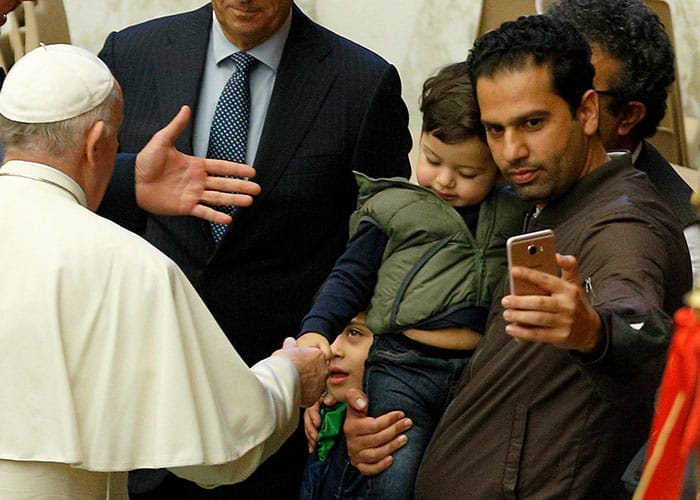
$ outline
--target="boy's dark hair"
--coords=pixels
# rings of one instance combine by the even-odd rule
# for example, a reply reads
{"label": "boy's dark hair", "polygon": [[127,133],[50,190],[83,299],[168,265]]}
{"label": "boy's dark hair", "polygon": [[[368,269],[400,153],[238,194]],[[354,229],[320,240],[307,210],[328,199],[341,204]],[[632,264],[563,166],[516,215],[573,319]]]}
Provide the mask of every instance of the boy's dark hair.
{"label": "boy's dark hair", "polygon": [[478,40],[470,51],[467,61],[471,82],[476,90],[476,82],[479,77],[492,77],[500,72],[521,69],[529,64],[546,65],[550,68],[552,88],[554,92],[567,102],[573,116],[580,105],[582,96],[588,90],[593,88],[594,69],[590,61],[590,49],[588,43],[572,24],[543,15],[522,16],[514,21],[506,22],[496,29],[486,33]]}
{"label": "boy's dark hair", "polygon": [[453,144],[461,142],[476,136],[485,142],[485,133],[479,115],[465,61],[444,66],[437,74],[427,79],[424,84],[420,102],[420,109],[422,113],[422,132],[430,133],[446,144]]}
{"label": "boy's dark hair", "polygon": [[669,87],[675,79],[674,64],[674,54],[671,42],[658,16],[640,0],[557,0],[547,11],[547,15],[573,23],[590,44],[597,45],[611,56],[621,62],[622,66],[617,77],[610,80],[608,89],[598,89],[611,91],[611,98],[606,100],[607,108],[611,114],[617,115],[629,101],[639,101],[646,105],[647,111],[645,116],[632,131],[633,136],[639,140],[653,135],[666,110],[666,101]]}

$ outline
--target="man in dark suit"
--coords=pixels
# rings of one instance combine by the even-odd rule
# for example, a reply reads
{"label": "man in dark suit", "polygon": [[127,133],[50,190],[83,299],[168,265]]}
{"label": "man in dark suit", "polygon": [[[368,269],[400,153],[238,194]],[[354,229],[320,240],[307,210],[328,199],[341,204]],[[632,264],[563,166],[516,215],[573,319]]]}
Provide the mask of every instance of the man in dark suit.
{"label": "man in dark suit", "polygon": [[642,0],[557,0],[548,9],[547,14],[573,23],[591,45],[592,55],[591,60],[595,69],[594,85],[600,97],[601,118],[598,130],[606,150],[626,149],[632,152],[634,166],[646,174],[685,228],[684,232],[691,254],[694,277],[700,273],[700,232],[698,215],[690,203],[691,189],[663,156],[645,139],[653,135],[665,113],[668,91],[675,78],[673,49],[671,41],[657,15]]}
{"label": "man in dark suit", "polygon": [[[626,149],[633,153],[634,166],[645,173],[684,227],[684,235],[689,248],[695,283],[700,275],[700,227],[697,212],[690,203],[691,189],[658,150],[644,139],[653,135],[665,113],[668,91],[675,78],[673,49],[671,41],[657,15],[642,0],[556,0],[548,10],[548,14],[573,23],[591,45],[592,53],[591,61],[595,68],[594,85],[601,99],[599,132],[607,150]],[[632,461],[623,478],[630,491],[634,491],[639,482],[646,453],[646,445]],[[689,465],[685,487],[687,491],[694,491],[694,472]]]}
{"label": "man in dark suit", "polygon": [[[218,96],[231,70],[220,76],[230,53],[244,50],[259,60],[250,74],[251,111],[246,161],[255,167],[262,191],[251,207],[239,210],[220,244],[214,241],[207,223],[188,217],[160,217],[137,211],[133,202],[133,173],[128,156],[120,160],[101,212],[140,233],[171,257],[184,270],[246,363],[261,359],[288,334],[295,334],[312,298],[346,243],[348,217],[355,205],[356,189],[351,170],[360,170],[374,177],[409,176],[408,153],[411,145],[406,107],[400,96],[400,81],[395,68],[373,53],[313,23],[289,0],[234,1],[212,0],[212,4],[188,13],[158,19],[111,34],[100,54],[123,87],[125,119],[119,137],[122,152],[135,152],[185,103],[193,108],[195,120],[175,144],[183,153],[205,155],[209,128]],[[226,490],[196,491],[169,476],[154,492],[154,498],[176,492],[192,497],[295,498],[305,459],[306,444],[301,431],[248,481]]]}

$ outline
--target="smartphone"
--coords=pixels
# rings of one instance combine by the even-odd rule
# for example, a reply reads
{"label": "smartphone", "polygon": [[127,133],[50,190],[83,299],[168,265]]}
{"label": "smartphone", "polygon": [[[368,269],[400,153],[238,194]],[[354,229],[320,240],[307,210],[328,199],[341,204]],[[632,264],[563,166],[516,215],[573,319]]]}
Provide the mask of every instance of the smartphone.
{"label": "smartphone", "polygon": [[514,279],[510,273],[510,268],[517,265],[534,269],[554,275],[558,275],[558,268],[555,257],[556,249],[554,232],[548,229],[515,236],[509,238],[506,243],[510,281],[511,295],[547,295],[544,290],[528,281]]}

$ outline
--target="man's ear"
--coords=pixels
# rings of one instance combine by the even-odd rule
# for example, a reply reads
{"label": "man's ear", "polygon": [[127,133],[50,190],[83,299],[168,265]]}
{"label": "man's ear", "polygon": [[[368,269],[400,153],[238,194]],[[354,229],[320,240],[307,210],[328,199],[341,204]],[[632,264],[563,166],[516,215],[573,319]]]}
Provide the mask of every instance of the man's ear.
{"label": "man's ear", "polygon": [[626,136],[630,135],[635,126],[644,119],[647,110],[644,103],[637,101],[631,101],[624,105],[624,106],[618,115],[618,127],[617,132],[619,136]]}
{"label": "man's ear", "polygon": [[586,135],[590,136],[597,133],[599,118],[599,105],[598,96],[594,89],[589,89],[582,95],[581,102],[577,110],[577,117]]}
{"label": "man's ear", "polygon": [[105,130],[105,123],[101,120],[93,124],[91,128],[87,132],[85,136],[84,151],[87,161],[91,168],[94,168],[98,160],[98,149]]}

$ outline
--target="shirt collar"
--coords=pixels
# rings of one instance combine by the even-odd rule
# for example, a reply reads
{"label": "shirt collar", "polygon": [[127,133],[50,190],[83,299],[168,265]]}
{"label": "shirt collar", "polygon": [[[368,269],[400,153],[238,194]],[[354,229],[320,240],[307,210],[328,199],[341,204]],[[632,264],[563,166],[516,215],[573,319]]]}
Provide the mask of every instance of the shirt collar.
{"label": "shirt collar", "polygon": [[[279,29],[267,40],[261,44],[247,51],[251,55],[274,71],[275,73],[279,66],[285,44],[291,27],[292,15],[292,9],[290,8],[289,14]],[[212,45],[214,58],[217,65],[235,53],[241,51],[238,47],[227,39],[219,22],[214,12],[212,12],[213,19],[212,26]]]}
{"label": "shirt collar", "polygon": [[615,151],[608,151],[607,153],[608,161],[612,161],[617,160],[625,161],[631,164],[633,163],[632,160],[633,157],[628,150],[619,150]]}
{"label": "shirt collar", "polygon": [[83,206],[87,208],[87,202],[85,194],[83,190],[74,180],[64,173],[50,166],[38,163],[16,160],[11,160],[6,163],[0,168],[0,172],[11,175],[24,176],[34,178],[40,181],[43,180],[47,183],[55,185],[59,189],[64,189]]}
{"label": "shirt collar", "polygon": [[635,164],[641,152],[643,141],[640,141],[636,148],[634,150],[631,155],[631,160],[633,165]]}
{"label": "shirt collar", "polygon": [[618,155],[626,154],[630,155],[631,164],[635,164],[641,152],[642,147],[644,141],[640,141],[633,151],[626,149],[614,149],[607,151],[609,159],[612,159],[616,157],[614,155]]}

